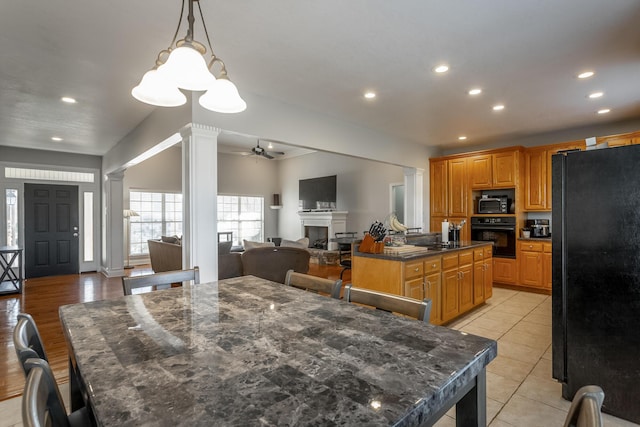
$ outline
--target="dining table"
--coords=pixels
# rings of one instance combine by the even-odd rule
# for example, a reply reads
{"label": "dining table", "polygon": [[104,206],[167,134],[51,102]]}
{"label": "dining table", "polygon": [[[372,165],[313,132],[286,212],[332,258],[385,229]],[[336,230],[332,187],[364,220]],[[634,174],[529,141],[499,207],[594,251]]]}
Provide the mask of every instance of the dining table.
{"label": "dining table", "polygon": [[496,341],[284,285],[252,276],[240,277],[61,307],[59,313],[69,351],[71,384],[78,388],[97,426],[179,426],[384,425],[405,426],[432,425],[455,405],[457,426],[486,426],[486,367],[497,355]]}

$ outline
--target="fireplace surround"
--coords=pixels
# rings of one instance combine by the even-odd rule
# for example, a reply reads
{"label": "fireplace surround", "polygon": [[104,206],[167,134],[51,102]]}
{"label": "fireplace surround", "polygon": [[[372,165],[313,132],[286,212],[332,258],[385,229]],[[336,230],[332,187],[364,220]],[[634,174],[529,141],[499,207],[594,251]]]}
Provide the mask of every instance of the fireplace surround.
{"label": "fireplace surround", "polygon": [[327,247],[322,249],[337,250],[337,243],[328,241],[334,237],[336,232],[346,232],[346,227],[347,211],[324,211],[322,212],[298,212],[301,222],[301,235],[304,237],[309,237],[310,247],[314,247],[317,241],[326,239],[328,243]]}

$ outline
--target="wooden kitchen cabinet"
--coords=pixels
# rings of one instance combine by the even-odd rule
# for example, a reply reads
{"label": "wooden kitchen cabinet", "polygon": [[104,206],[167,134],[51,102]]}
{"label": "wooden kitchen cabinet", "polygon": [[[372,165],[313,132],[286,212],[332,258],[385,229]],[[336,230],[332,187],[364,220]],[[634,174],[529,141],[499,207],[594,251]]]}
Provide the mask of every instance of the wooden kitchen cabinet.
{"label": "wooden kitchen cabinet", "polygon": [[473,295],[473,250],[468,250],[457,253],[442,255],[442,284],[441,288],[442,306],[442,322],[446,322],[454,318],[460,314],[468,310],[474,306]]}
{"label": "wooden kitchen cabinet", "polygon": [[405,262],[403,267],[404,273],[404,296],[420,300],[426,299],[431,299],[432,303],[430,321],[433,324],[441,324],[439,296],[441,279],[440,281],[441,272],[440,271],[441,259],[438,255],[433,257],[425,258],[415,261]]}
{"label": "wooden kitchen cabinet", "polygon": [[476,155],[469,157],[469,183],[472,189],[515,187],[517,183],[517,178],[518,150],[507,151],[489,154]]}
{"label": "wooden kitchen cabinet", "polygon": [[447,187],[448,179],[448,160],[432,160],[430,163],[430,208],[431,216],[439,216],[443,217],[448,216],[448,191]]}
{"label": "wooden kitchen cabinet", "polygon": [[527,241],[518,241],[518,254],[520,278],[520,285],[529,286],[537,288],[543,288],[543,242]]}
{"label": "wooden kitchen cabinet", "polygon": [[517,272],[516,259],[507,258],[503,258],[493,257],[493,281],[498,283],[511,284],[516,284],[517,280]]}
{"label": "wooden kitchen cabinet", "polygon": [[633,133],[622,134],[602,137],[596,138],[597,145],[606,141],[609,148],[629,145],[640,144],[640,132],[635,132]]}
{"label": "wooden kitchen cabinet", "polygon": [[548,155],[547,150],[539,149],[541,150],[529,150],[525,152],[524,160],[525,166],[525,210],[531,211],[534,210],[547,210],[547,194],[548,188],[547,177]]}
{"label": "wooden kitchen cabinet", "polygon": [[[473,258],[473,251],[469,251],[469,256],[465,258],[466,261],[463,261],[463,254],[460,252],[459,260],[460,288],[459,292],[460,298],[459,308],[460,312],[465,312],[474,306],[474,281]],[[466,264],[462,263],[466,262]]]}
{"label": "wooden kitchen cabinet", "polygon": [[517,183],[518,157],[519,151],[515,150],[513,151],[509,151],[492,154],[493,160],[493,187],[515,187]]}
{"label": "wooden kitchen cabinet", "polygon": [[473,284],[473,302],[475,306],[492,296],[492,284],[493,280],[492,273],[492,247],[487,247],[489,248],[474,249],[474,261]]}
{"label": "wooden kitchen cabinet", "polygon": [[543,287],[547,289],[552,289],[552,243],[543,243],[543,252],[542,256],[543,270]]}
{"label": "wooden kitchen cabinet", "polygon": [[489,153],[484,155],[478,155],[470,157],[468,162],[469,170],[469,183],[473,189],[491,188],[493,184],[492,175],[492,157]]}
{"label": "wooden kitchen cabinet", "polygon": [[484,247],[484,261],[485,265],[484,276],[484,301],[492,297],[493,279],[493,247]]}
{"label": "wooden kitchen cabinet", "polygon": [[448,161],[448,183],[447,187],[448,195],[448,215],[452,217],[461,217],[466,218],[467,214],[468,183],[467,172],[467,163],[465,158],[460,159],[452,159]]}
{"label": "wooden kitchen cabinet", "polygon": [[550,211],[552,208],[552,172],[551,168],[552,156],[562,150],[577,149],[584,150],[586,146],[584,141],[579,140],[548,146],[526,150],[524,155],[525,173],[524,211]]}

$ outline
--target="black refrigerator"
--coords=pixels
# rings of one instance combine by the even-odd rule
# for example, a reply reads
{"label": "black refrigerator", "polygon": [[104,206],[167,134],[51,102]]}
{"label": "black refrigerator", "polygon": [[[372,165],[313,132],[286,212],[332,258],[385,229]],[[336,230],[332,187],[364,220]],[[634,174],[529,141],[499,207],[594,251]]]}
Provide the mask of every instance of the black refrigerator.
{"label": "black refrigerator", "polygon": [[606,392],[602,411],[640,424],[640,145],[585,151],[577,151],[554,155],[552,159],[552,331],[553,377],[563,383],[563,398],[570,400],[581,386],[592,384],[600,386]]}

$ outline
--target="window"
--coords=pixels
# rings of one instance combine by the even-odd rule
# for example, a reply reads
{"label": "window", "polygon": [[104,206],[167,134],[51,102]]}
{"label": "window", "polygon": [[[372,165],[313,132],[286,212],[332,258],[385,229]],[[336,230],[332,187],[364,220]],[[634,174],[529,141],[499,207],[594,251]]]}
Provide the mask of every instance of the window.
{"label": "window", "polygon": [[6,211],[6,217],[7,221],[6,226],[6,242],[7,246],[19,246],[18,231],[18,189],[5,189]]}
{"label": "window", "polygon": [[182,194],[178,193],[170,193],[130,191],[130,209],[136,212],[139,216],[130,216],[130,255],[144,255],[148,254],[147,240],[152,239],[158,239],[162,236],[182,235]]}
{"label": "window", "polygon": [[94,228],[93,225],[93,204],[94,200],[93,198],[94,192],[83,192],[84,201],[83,199],[84,207],[84,225],[83,223],[84,237],[84,251],[83,258],[84,262],[90,262],[94,260],[94,251],[93,244],[94,246],[93,233]]}
{"label": "window", "polygon": [[218,209],[218,232],[225,232],[229,231],[233,233],[233,244],[237,245],[241,245],[243,239],[254,241],[263,241],[264,237],[264,197],[259,197],[224,195],[217,196]]}

